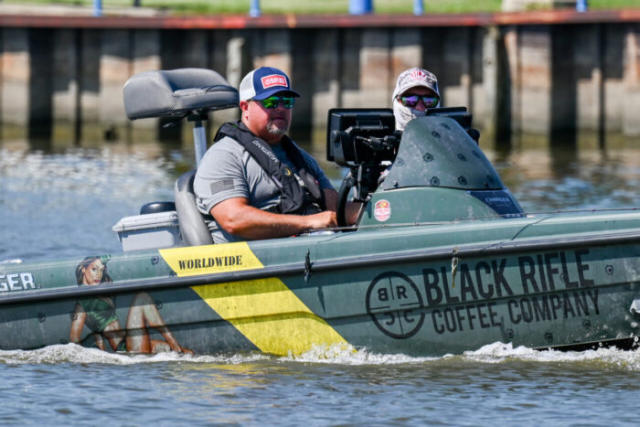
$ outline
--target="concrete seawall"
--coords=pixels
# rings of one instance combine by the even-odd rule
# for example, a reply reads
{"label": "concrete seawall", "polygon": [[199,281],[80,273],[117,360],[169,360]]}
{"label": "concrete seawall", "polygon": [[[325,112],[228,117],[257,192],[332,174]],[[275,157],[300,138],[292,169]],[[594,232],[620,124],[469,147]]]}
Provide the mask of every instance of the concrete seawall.
{"label": "concrete seawall", "polygon": [[[528,13],[421,16],[321,16],[207,17],[125,16],[96,18],[87,16],[0,15],[0,142],[18,138],[37,139],[56,145],[97,143],[107,139],[134,141],[147,138],[174,139],[182,135],[181,126],[167,129],[153,119],[128,123],[122,102],[122,86],[130,75],[144,70],[189,67],[212,67],[237,86],[243,74],[255,66],[272,65],[290,72],[296,89],[304,95],[296,106],[294,134],[305,140],[324,133],[328,108],[336,107],[389,107],[396,74],[410,66],[424,66],[438,74],[445,106],[467,105],[474,115],[475,124],[483,133],[483,143],[517,147],[526,135],[543,144],[584,144],[605,146],[617,137],[640,140],[640,9],[611,12],[556,11]],[[214,124],[235,117],[236,111],[214,113]]]}

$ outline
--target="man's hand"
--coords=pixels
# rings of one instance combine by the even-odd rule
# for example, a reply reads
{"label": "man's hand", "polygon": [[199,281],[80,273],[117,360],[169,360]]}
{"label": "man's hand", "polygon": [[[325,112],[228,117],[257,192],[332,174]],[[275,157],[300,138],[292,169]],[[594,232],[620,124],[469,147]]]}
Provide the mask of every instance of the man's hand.
{"label": "man's hand", "polygon": [[307,225],[310,230],[323,229],[327,228],[336,227],[337,225],[336,213],[333,211],[322,211],[322,212],[315,214],[304,216],[307,221]]}

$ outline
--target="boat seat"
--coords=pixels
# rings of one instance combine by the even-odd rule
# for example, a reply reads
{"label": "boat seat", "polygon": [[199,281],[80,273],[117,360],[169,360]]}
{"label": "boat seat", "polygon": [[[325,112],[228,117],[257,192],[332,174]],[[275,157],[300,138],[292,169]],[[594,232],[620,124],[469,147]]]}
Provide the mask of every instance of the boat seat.
{"label": "boat seat", "polygon": [[139,73],[131,77],[125,84],[123,90],[125,110],[128,118],[132,120],[137,119],[156,117],[180,119],[187,116],[192,112],[224,109],[238,106],[238,92],[218,73],[210,69],[196,68],[182,68],[173,70],[158,70]]}
{"label": "boat seat", "polygon": [[176,181],[174,188],[174,192],[176,211],[178,215],[178,223],[183,242],[188,246],[193,246],[213,244],[212,237],[206,222],[206,217],[197,209],[195,194],[193,190],[193,182],[196,170],[192,170],[181,175]]}

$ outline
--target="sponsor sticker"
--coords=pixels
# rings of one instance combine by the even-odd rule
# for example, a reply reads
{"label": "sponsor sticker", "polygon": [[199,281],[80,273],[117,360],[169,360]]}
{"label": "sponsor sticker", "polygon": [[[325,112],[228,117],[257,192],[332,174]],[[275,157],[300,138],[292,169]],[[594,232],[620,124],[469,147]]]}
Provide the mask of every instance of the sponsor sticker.
{"label": "sponsor sticker", "polygon": [[400,339],[408,338],[416,334],[422,326],[425,318],[425,313],[421,310],[424,304],[419,290],[415,283],[406,275],[400,272],[385,272],[376,277],[371,283],[366,293],[366,305],[367,311],[380,331],[393,338]]}
{"label": "sponsor sticker", "polygon": [[374,209],[374,215],[375,219],[381,222],[387,221],[391,215],[391,207],[388,201],[383,199],[376,202]]}
{"label": "sponsor sticker", "polygon": [[218,273],[263,268],[263,266],[259,259],[253,253],[246,242],[236,242],[224,244],[201,246],[162,249],[158,251],[162,257],[179,277],[203,274]]}
{"label": "sponsor sticker", "polygon": [[288,87],[287,82],[285,77],[281,75],[277,75],[273,74],[275,75],[268,75],[261,78],[261,82],[264,89],[271,88],[269,87],[279,86]]}

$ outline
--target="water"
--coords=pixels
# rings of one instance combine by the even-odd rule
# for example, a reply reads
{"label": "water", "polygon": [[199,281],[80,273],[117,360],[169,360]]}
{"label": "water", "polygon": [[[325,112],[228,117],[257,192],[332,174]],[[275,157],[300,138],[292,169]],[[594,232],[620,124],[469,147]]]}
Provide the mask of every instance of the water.
{"label": "water", "polygon": [[53,257],[57,258],[86,253],[106,253],[119,251],[119,243],[111,228],[120,217],[137,214],[140,207],[145,201],[173,199],[172,174],[176,165],[165,158],[146,158],[136,152],[101,150],[70,150],[61,154],[45,154],[38,152],[0,150],[0,204],[2,211],[0,218],[1,239],[4,243],[0,249],[0,260],[11,257],[33,260]]}
{"label": "water", "polygon": [[[1,396],[0,423],[38,425],[94,425],[102,422],[111,425],[235,424],[248,425],[490,425],[615,425],[636,424],[635,408],[640,396],[640,352],[608,349],[580,352],[537,351],[496,343],[471,352],[437,358],[413,358],[402,355],[373,354],[363,350],[318,349],[296,358],[248,354],[209,356],[176,355],[134,356],[111,354],[70,344],[31,351],[0,351]],[[161,155],[143,155],[134,147],[112,147],[95,150],[74,149],[55,154],[0,146],[0,262],[28,261],[119,251],[119,242],[110,228],[120,217],[136,214],[143,201],[172,199],[171,185],[188,161],[180,151]],[[624,148],[611,152],[587,151],[552,157],[545,151],[514,152],[507,157],[488,152],[506,183],[527,211],[572,210],[640,206],[640,149]]]}
{"label": "water", "polygon": [[27,352],[17,351],[0,353],[0,369],[4,380],[0,389],[5,397],[0,413],[0,422],[14,424],[95,424],[103,419],[113,425],[233,424],[252,425],[481,425],[601,425],[615,421],[615,425],[635,423],[640,353],[605,349],[576,353],[542,352],[496,344],[462,355],[431,359],[369,354],[365,352],[304,355],[297,359],[258,355],[200,356],[157,355],[135,357],[109,354],[93,349],[84,349],[71,344]]}

